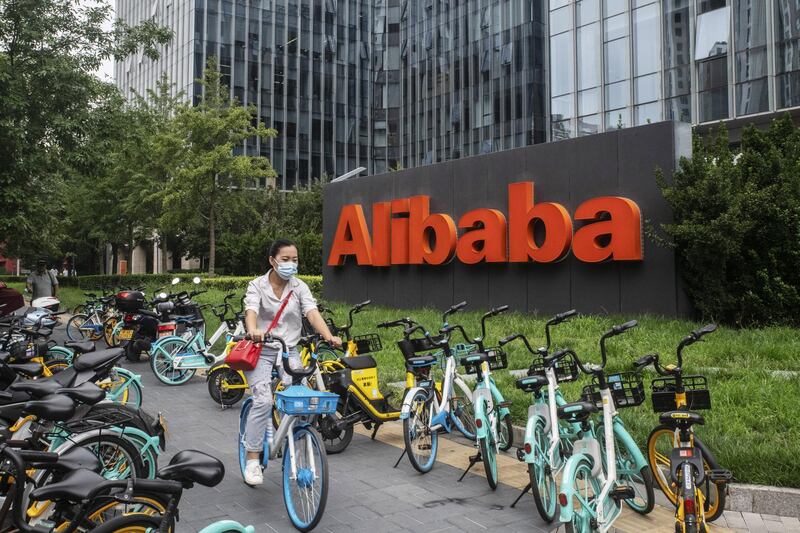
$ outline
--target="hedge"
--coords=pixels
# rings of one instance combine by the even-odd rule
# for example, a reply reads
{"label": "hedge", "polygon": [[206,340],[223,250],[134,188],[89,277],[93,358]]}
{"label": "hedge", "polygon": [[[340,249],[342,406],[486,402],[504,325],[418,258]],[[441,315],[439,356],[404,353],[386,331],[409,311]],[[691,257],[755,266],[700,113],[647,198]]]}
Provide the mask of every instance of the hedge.
{"label": "hedge", "polygon": [[[168,286],[176,274],[148,274],[144,275],[96,275],[58,278],[61,287],[74,287],[89,291],[103,291],[110,290],[120,287],[129,288],[143,286]],[[246,289],[248,283],[252,280],[254,276],[226,276],[208,277],[200,276],[204,288],[215,289],[225,291]],[[322,276],[310,275],[300,275],[299,278],[307,283],[314,294],[320,296],[322,291]],[[26,276],[0,276],[0,281],[24,283]],[[184,282],[191,280],[196,275],[182,276]]]}

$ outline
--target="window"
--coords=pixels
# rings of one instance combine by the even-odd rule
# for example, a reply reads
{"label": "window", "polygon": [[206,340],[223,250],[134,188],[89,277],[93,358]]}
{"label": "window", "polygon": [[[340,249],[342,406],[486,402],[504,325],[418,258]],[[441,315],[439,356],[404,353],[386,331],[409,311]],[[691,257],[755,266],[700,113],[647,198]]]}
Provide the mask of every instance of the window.
{"label": "window", "polygon": [[613,109],[628,106],[630,103],[630,82],[626,80],[615,83],[606,85],[605,97],[606,109]]}
{"label": "window", "polygon": [[729,23],[730,9],[726,7],[708,12],[698,16],[697,21],[695,56],[696,61],[727,54],[728,50],[729,32]]}
{"label": "window", "polygon": [[628,59],[629,55],[628,38],[622,38],[605,44],[605,52],[606,82],[612,83],[630,78]]}
{"label": "window", "polygon": [[767,73],[767,58],[766,35],[767,24],[766,9],[766,3],[755,0],[735,0],[733,5],[734,21],[734,33],[736,48],[734,59],[735,67],[734,73],[736,82],[736,112],[738,116],[767,111],[769,107],[769,101],[766,77]]}
{"label": "window", "polygon": [[628,109],[618,109],[606,113],[605,118],[605,130],[611,130],[627,127],[631,126],[630,114]]}
{"label": "window", "polygon": [[550,34],[553,35],[569,30],[572,26],[571,15],[571,10],[570,5],[550,12]]}
{"label": "window", "polygon": [[578,0],[576,7],[577,25],[581,26],[598,21],[599,16],[599,0]]}
{"label": "window", "polygon": [[628,14],[623,14],[607,19],[605,22],[605,27],[604,40],[609,41],[622,37],[628,36]]}
{"label": "window", "polygon": [[657,102],[650,103],[636,106],[635,111],[635,124],[637,126],[661,121],[661,104]]}
{"label": "window", "polygon": [[634,87],[635,91],[635,101],[637,104],[658,100],[660,96],[660,74],[656,73],[645,76],[642,76],[635,79]]}
{"label": "window", "polygon": [[598,86],[600,83],[600,68],[599,25],[597,22],[578,29],[577,38],[578,62],[578,89],[586,89]]}
{"label": "window", "polygon": [[633,15],[634,25],[634,43],[635,75],[639,76],[659,71],[661,52],[659,34],[660,30],[659,17],[659,7],[657,3],[635,10]]}
{"label": "window", "polygon": [[574,91],[574,79],[573,64],[574,60],[573,45],[573,35],[571,31],[558,35],[551,38],[551,88],[552,94],[556,96]]}
{"label": "window", "polygon": [[594,114],[599,111],[599,99],[600,93],[598,88],[585,90],[578,93],[578,112],[580,116]]}

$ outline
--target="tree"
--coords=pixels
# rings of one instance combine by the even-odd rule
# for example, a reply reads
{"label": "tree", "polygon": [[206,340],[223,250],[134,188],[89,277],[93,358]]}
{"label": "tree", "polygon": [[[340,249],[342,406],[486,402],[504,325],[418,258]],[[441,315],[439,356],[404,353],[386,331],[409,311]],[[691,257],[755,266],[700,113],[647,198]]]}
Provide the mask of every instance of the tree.
{"label": "tree", "polygon": [[233,154],[235,149],[247,139],[275,137],[276,132],[257,120],[258,114],[254,106],[243,107],[229,97],[228,88],[221,84],[221,79],[215,58],[210,58],[202,81],[203,93],[199,106],[181,108],[174,118],[172,134],[180,143],[172,158],[175,165],[172,179],[165,193],[163,223],[173,227],[180,227],[184,221],[200,216],[204,222],[208,237],[208,272],[215,273],[216,235],[219,217],[226,215],[235,216],[235,213],[226,213],[226,203],[235,191],[257,187],[262,178],[274,178],[276,174],[266,158]]}
{"label": "tree", "polygon": [[751,126],[743,132],[741,146],[735,151],[730,149],[727,132],[722,128],[711,142],[706,144],[698,137],[694,137],[692,158],[681,160],[671,184],[660,178],[663,194],[674,211],[674,223],[665,226],[676,247],[681,272],[689,295],[696,309],[705,317],[740,326],[774,323],[800,324],[797,312],[800,307],[800,217],[800,131],[788,116],[774,120],[768,131],[760,131]]}
{"label": "tree", "polygon": [[83,144],[92,126],[91,114],[109,95],[110,86],[94,77],[94,73],[105,59],[111,57],[122,58],[141,47],[149,57],[157,57],[156,46],[170,40],[171,33],[150,21],[134,28],[118,21],[110,33],[102,28],[111,15],[111,5],[81,0],[0,0],[0,190],[0,240],[11,255],[52,244],[55,239],[47,233],[57,225],[65,175],[77,148]]}

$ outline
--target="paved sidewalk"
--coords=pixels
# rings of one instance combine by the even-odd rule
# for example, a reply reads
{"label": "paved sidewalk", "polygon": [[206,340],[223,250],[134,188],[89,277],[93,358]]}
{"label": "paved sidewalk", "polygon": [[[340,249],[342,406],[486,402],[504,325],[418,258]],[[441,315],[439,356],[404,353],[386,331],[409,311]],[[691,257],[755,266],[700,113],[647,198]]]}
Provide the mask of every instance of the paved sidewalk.
{"label": "paved sidewalk", "polygon": [[[401,451],[402,437],[398,441],[399,429],[387,424],[378,434],[378,440],[372,442],[364,431],[357,431],[349,448],[342,454],[329,456],[330,492],[325,514],[316,531],[331,532],[359,531],[370,532],[397,531],[433,532],[448,531],[548,532],[556,529],[539,518],[529,496],[523,498],[515,509],[509,508],[525,482],[524,470],[512,456],[501,457],[501,484],[496,491],[490,490],[483,476],[481,465],[476,465],[461,483],[457,482],[472,450],[465,440],[444,441],[436,467],[426,475],[417,474],[405,458],[397,469],[392,468]],[[184,493],[179,531],[196,531],[214,521],[228,518],[254,525],[257,531],[295,532],[288,520],[281,493],[281,464],[271,464],[262,487],[254,489],[244,485],[239,474],[237,452],[237,430],[239,407],[222,410],[210,400],[204,378],[195,378],[183,386],[169,387],[157,382],[147,363],[129,365],[131,369],[142,375],[146,409],[152,413],[163,412],[169,425],[168,450],[162,461],[164,465],[176,451],[192,448],[210,453],[224,462],[227,470],[225,480],[216,488],[196,487]],[[800,521],[796,518],[728,512],[715,523],[714,532],[734,531],[800,533]],[[670,509],[658,506],[648,518],[627,511],[617,522],[617,531],[628,533],[673,531]]]}

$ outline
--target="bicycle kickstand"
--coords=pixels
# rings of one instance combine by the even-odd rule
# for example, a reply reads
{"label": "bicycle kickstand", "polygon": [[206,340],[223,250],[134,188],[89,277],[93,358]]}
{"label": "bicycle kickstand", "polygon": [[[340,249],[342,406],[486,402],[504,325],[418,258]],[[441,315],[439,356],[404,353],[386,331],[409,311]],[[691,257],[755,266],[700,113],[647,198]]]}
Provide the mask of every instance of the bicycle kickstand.
{"label": "bicycle kickstand", "polygon": [[375,424],[371,435],[371,440],[375,440],[376,435],[381,425],[382,424]]}
{"label": "bicycle kickstand", "polygon": [[460,483],[469,471],[477,462],[482,461],[482,457],[480,452],[476,453],[476,454],[469,457],[470,464],[466,468],[461,476],[458,480]]}
{"label": "bicycle kickstand", "polygon": [[403,458],[406,454],[406,450],[404,447],[403,451],[395,464],[393,468],[397,468],[399,464]]}
{"label": "bicycle kickstand", "polygon": [[510,508],[514,508],[517,503],[523,498],[532,487],[531,483],[529,482],[522,491],[515,501],[511,504]]}

